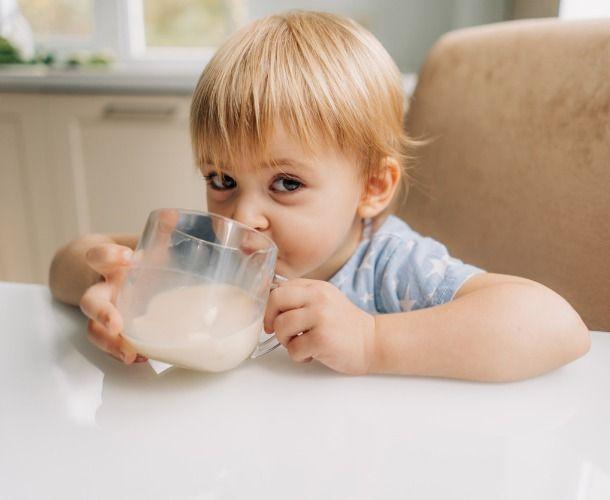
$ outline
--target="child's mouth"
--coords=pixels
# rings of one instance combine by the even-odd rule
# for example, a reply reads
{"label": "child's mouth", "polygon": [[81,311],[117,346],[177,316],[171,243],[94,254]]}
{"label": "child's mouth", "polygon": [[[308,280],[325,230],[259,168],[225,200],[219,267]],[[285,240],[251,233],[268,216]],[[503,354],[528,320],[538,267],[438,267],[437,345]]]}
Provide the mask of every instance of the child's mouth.
{"label": "child's mouth", "polygon": [[252,247],[245,246],[241,246],[240,249],[241,252],[247,256],[251,255],[257,251],[257,249]]}

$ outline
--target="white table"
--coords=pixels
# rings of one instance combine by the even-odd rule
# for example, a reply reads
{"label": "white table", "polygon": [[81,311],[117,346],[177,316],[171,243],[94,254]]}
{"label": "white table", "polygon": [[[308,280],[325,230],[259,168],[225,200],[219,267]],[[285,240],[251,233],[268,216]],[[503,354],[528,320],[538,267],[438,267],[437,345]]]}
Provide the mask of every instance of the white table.
{"label": "white table", "polygon": [[0,499],[182,498],[342,499],[540,499],[610,500],[610,334],[594,333],[592,351],[585,357],[551,374],[513,384],[487,384],[393,376],[352,377],[339,375],[318,364],[294,365],[283,349],[218,376],[175,369],[157,376],[148,364],[124,366],[94,348],[86,339],[84,319],[77,309],[57,304],[43,286],[0,283]]}

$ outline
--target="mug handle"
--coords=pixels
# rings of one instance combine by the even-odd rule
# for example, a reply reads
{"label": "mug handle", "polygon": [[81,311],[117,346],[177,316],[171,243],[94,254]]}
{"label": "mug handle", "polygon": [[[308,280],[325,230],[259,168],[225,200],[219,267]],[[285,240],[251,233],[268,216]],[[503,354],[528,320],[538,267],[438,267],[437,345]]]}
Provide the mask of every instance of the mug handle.
{"label": "mug handle", "polygon": [[[277,348],[280,344],[274,333],[270,338],[259,344],[254,351],[250,356],[250,359],[255,359],[268,353],[272,351]],[[279,284],[288,280],[289,279],[279,275],[275,274],[271,286],[271,290],[275,289]]]}

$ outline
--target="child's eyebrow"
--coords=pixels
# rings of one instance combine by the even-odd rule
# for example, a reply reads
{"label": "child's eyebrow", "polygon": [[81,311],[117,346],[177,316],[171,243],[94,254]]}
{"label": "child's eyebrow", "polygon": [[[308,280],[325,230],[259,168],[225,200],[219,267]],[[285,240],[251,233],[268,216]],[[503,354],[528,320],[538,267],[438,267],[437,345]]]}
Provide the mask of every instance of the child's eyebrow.
{"label": "child's eyebrow", "polygon": [[295,159],[285,158],[281,158],[277,159],[273,159],[263,163],[261,166],[264,167],[269,167],[273,168],[282,167],[294,167],[299,168],[310,169],[310,166],[305,162],[300,161]]}
{"label": "child's eyebrow", "polygon": [[[273,159],[266,161],[262,162],[260,165],[261,168],[272,168],[285,167],[300,168],[309,170],[312,167],[307,163],[299,160],[288,158],[281,158],[277,159]],[[202,163],[203,166],[208,167],[214,167],[214,163],[210,160],[205,159]]]}

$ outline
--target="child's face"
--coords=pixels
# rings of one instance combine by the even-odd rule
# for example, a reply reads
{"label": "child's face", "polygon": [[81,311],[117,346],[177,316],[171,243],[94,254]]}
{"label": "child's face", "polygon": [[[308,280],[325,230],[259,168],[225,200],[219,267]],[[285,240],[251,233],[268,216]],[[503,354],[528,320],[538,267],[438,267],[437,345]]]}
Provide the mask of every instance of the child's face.
{"label": "child's face", "polygon": [[205,165],[203,172],[208,183],[207,194],[209,211],[234,219],[260,231],[271,238],[279,248],[276,272],[289,278],[302,277],[327,280],[338,270],[354,251],[360,238],[361,221],[357,213],[363,189],[362,178],[354,161],[333,148],[318,148],[315,154],[307,153],[282,130],[277,129],[269,148],[269,155],[276,166],[258,168],[244,160],[234,167],[230,166],[222,170],[222,175],[218,175],[213,165]]}

